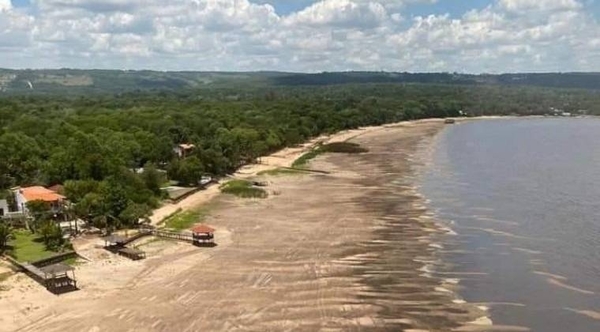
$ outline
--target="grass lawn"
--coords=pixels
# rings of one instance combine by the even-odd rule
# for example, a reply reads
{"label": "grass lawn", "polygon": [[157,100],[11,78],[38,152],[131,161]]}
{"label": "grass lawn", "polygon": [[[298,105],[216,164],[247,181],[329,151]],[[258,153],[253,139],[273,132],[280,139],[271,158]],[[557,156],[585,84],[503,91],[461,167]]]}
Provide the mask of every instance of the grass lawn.
{"label": "grass lawn", "polygon": [[268,193],[264,189],[260,188],[254,187],[252,183],[247,181],[241,180],[233,180],[223,184],[220,188],[221,192],[234,195],[243,198],[264,198],[268,197]]}
{"label": "grass lawn", "polygon": [[318,147],[317,147],[301,156],[296,160],[293,162],[292,167],[295,168],[303,168],[307,166],[310,161],[319,155],[325,152],[324,150]]}
{"label": "grass lawn", "polygon": [[363,153],[368,152],[368,150],[355,143],[345,142],[339,142],[335,143],[332,143],[319,146],[314,148],[310,151],[306,153],[293,162],[292,167],[295,168],[302,168],[306,167],[311,160],[324,153]]}
{"label": "grass lawn", "polygon": [[256,175],[262,176],[260,175],[274,176],[287,175],[300,174],[304,174],[305,172],[300,170],[285,168],[275,168],[277,169],[262,171],[260,172]]}
{"label": "grass lawn", "polygon": [[40,237],[36,234],[32,234],[28,231],[16,231],[14,234],[14,239],[9,242],[9,246],[12,246],[12,252],[10,253],[12,257],[21,262],[32,262],[53,256],[57,253],[55,252],[47,250],[46,247]]}
{"label": "grass lawn", "polygon": [[189,211],[179,212],[172,216],[168,218],[165,222],[165,227],[170,229],[177,230],[184,230],[188,229],[194,225],[203,221],[205,217],[208,213],[208,208],[203,208],[198,210],[193,211]]}

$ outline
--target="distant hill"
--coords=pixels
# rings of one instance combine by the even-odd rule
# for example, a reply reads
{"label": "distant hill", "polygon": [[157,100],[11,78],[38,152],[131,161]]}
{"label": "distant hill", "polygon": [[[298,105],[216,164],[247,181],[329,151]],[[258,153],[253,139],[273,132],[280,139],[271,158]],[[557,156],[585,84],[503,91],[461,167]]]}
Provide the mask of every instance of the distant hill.
{"label": "distant hill", "polygon": [[600,90],[600,73],[561,73],[482,75],[447,73],[406,73],[384,72],[327,72],[315,74],[273,72],[179,72],[63,69],[51,70],[16,70],[0,69],[0,93],[9,94],[52,94],[75,95],[93,93],[117,93],[137,91],[176,91],[198,89],[249,87],[298,86],[318,86],[348,84],[383,83],[399,83],[446,84],[469,85],[532,86],[558,88],[570,88]]}
{"label": "distant hill", "polygon": [[288,85],[326,85],[352,83],[403,83],[446,84],[501,85],[505,86],[518,85],[559,88],[572,88],[600,90],[600,73],[551,73],[529,74],[511,74],[491,75],[487,74],[477,75],[449,73],[402,73],[380,72],[354,72],[330,73],[326,72],[317,74],[293,74],[273,78],[275,84]]}

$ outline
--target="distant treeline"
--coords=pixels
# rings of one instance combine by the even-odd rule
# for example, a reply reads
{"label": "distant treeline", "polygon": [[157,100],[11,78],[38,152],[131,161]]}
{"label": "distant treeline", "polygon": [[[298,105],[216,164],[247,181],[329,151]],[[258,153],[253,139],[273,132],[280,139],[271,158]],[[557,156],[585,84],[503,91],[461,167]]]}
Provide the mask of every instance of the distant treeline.
{"label": "distant treeline", "polygon": [[306,74],[294,74],[273,78],[274,85],[325,85],[359,83],[408,83],[439,84],[478,85],[523,86],[529,86],[563,88],[591,89],[596,90],[600,89],[600,73],[552,73],[530,74],[475,75],[451,73],[397,73],[375,72],[332,72],[330,73]]}
{"label": "distant treeline", "polygon": [[191,91],[199,89],[209,89],[233,87],[243,89],[247,87],[310,86],[320,86],[350,84],[379,84],[383,83],[468,85],[491,86],[524,86],[600,90],[600,73],[536,73],[492,75],[488,74],[477,75],[454,73],[417,73],[395,72],[327,72],[315,74],[275,72],[168,72],[146,71],[98,70],[78,70],[68,69],[46,70],[12,70],[0,69],[0,94],[41,94],[82,95],[112,93],[151,91]]}
{"label": "distant treeline", "polygon": [[[220,88],[186,90],[177,92],[137,92],[69,97],[57,95],[17,95],[0,97],[0,191],[16,186],[65,184],[65,195],[75,204],[75,211],[80,216],[97,220],[118,220],[124,223],[136,221],[156,205],[162,194],[160,188],[167,180],[160,169],[166,170],[168,178],[184,185],[195,185],[204,174],[224,175],[257,158],[285,147],[294,145],[321,134],[360,127],[421,118],[502,114],[546,114],[552,107],[572,112],[586,110],[591,114],[600,114],[600,93],[594,91],[470,85],[426,84],[352,84],[317,86],[255,86],[241,84]],[[197,146],[183,158],[179,158],[173,151],[174,146],[183,143]]]}

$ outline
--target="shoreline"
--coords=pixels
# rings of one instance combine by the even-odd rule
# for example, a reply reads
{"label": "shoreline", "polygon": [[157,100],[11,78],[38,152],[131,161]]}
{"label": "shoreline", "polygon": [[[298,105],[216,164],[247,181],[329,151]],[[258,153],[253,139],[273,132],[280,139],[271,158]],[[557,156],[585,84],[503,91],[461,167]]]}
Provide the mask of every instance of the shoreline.
{"label": "shoreline", "polygon": [[[143,262],[119,262],[104,270],[117,275],[108,287],[100,285],[104,280],[85,281],[81,291],[56,297],[40,293],[33,297],[7,300],[0,291],[0,306],[12,306],[2,314],[1,330],[46,331],[202,330],[209,331],[294,329],[303,331],[360,329],[372,331],[386,330],[427,331],[481,331],[486,312],[456,297],[456,280],[433,276],[428,270],[441,263],[436,256],[441,244],[435,241],[445,230],[427,211],[425,201],[416,188],[418,153],[423,147],[433,144],[433,138],[444,128],[443,119],[429,119],[357,129],[315,139],[299,148],[285,149],[268,157],[268,163],[243,167],[241,176],[252,177],[267,167],[276,168],[292,162],[322,139],[342,141],[350,139],[368,148],[369,152],[362,155],[323,155],[312,161],[311,168],[331,170],[331,175],[309,175],[269,177],[271,197],[265,200],[243,200],[220,194],[202,195],[185,203],[191,209],[199,197],[216,205],[206,222],[216,227],[218,247],[203,252],[181,247],[170,248]],[[23,304],[36,301],[47,301],[47,305],[23,311]],[[84,278],[93,278],[93,273],[83,273]]]}
{"label": "shoreline", "polygon": [[[282,167],[291,167],[294,161],[312,149],[319,144],[326,144],[347,141],[372,132],[405,125],[415,125],[432,122],[443,122],[445,119],[432,118],[427,119],[402,121],[378,126],[371,126],[363,127],[341,131],[333,134],[324,134],[311,139],[304,143],[296,147],[289,147],[260,158],[261,163],[245,165],[236,171],[233,176],[239,178],[248,178],[256,176],[261,172],[271,170]],[[192,209],[208,202],[214,198],[219,194],[218,185],[212,185],[206,189],[193,194],[186,198],[180,202],[172,204],[167,204],[155,210],[150,218],[151,224],[156,225],[160,224],[163,220],[174,213],[179,209],[186,210]],[[513,116],[482,116],[471,118],[454,118],[457,122],[481,120],[502,119],[517,118]],[[224,183],[220,180],[219,184]]]}

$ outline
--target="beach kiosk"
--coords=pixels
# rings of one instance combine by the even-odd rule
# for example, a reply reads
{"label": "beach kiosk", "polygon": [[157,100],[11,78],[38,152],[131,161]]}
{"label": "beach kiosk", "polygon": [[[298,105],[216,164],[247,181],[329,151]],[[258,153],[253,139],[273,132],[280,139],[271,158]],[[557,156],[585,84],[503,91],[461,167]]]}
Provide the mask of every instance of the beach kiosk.
{"label": "beach kiosk", "polygon": [[77,289],[77,283],[75,277],[75,269],[72,267],[63,263],[60,263],[48,266],[39,268],[43,274],[43,279],[46,287],[49,291],[57,293],[66,290],[73,289]]}
{"label": "beach kiosk", "polygon": [[199,246],[215,246],[214,239],[214,235],[215,229],[212,228],[205,225],[198,225],[191,229],[192,235],[193,244]]}

